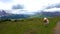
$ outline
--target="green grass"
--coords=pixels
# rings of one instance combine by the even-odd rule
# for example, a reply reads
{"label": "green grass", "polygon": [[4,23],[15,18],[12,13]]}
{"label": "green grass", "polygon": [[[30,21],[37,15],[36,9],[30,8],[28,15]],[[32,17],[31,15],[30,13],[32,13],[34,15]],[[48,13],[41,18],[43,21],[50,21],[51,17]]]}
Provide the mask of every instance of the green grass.
{"label": "green grass", "polygon": [[0,23],[0,34],[53,34],[53,29],[56,25],[56,24],[60,19],[60,17],[56,17],[54,18],[49,18],[50,22],[48,26],[46,28],[44,25],[42,20],[44,19],[42,18],[36,18],[24,19],[24,21],[20,21],[20,20],[15,22],[13,21],[8,21]]}

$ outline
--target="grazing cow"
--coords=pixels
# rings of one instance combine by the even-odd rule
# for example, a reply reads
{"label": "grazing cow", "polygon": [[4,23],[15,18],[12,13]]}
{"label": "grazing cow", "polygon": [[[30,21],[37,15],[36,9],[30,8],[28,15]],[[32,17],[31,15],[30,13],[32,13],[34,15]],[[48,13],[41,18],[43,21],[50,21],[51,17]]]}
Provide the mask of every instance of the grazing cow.
{"label": "grazing cow", "polygon": [[46,17],[43,19],[44,25],[48,25],[49,23],[49,21]]}

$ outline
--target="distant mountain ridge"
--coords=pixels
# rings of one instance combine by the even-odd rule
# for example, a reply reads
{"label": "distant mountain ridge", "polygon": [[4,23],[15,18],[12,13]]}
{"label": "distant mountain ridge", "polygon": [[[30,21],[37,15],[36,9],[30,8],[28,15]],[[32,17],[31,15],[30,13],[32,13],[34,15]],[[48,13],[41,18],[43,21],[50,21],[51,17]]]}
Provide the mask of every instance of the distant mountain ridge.
{"label": "distant mountain ridge", "polygon": [[53,17],[58,16],[60,16],[60,12],[56,11],[57,12],[42,12],[42,15]]}
{"label": "distant mountain ridge", "polygon": [[29,16],[28,15],[18,14],[13,14],[11,15],[2,17],[0,18],[7,19],[7,18],[10,19],[17,19],[24,18],[28,18]]}
{"label": "distant mountain ridge", "polygon": [[0,10],[0,17],[7,16],[11,14],[5,12],[4,10]]}
{"label": "distant mountain ridge", "polygon": [[36,12],[35,15],[31,15],[25,14],[16,14],[8,13],[4,10],[3,10],[1,11],[0,12],[0,19],[8,19],[6,18],[11,19],[15,19],[26,18],[31,18],[38,17],[36,18],[40,17],[38,18],[47,17],[51,17],[60,16],[60,12],[59,11],[51,12],[47,12],[43,11],[39,12]]}
{"label": "distant mountain ridge", "polygon": [[41,18],[46,17],[50,18],[53,17],[60,16],[60,12],[59,11],[51,12],[47,12],[43,11],[39,13],[38,11],[35,15],[31,16],[33,18],[34,17]]}
{"label": "distant mountain ridge", "polygon": [[6,18],[11,19],[15,19],[24,18],[28,18],[29,16],[30,15],[20,14],[14,14],[8,13],[4,10],[1,10],[0,13],[0,19],[8,19]]}

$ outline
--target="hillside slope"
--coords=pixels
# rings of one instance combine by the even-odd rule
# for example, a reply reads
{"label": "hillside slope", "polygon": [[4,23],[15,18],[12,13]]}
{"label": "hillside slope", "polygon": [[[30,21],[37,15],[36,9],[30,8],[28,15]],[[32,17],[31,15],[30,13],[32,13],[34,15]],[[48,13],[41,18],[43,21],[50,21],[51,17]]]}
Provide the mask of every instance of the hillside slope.
{"label": "hillside slope", "polygon": [[56,24],[60,19],[59,17],[54,17],[56,18],[49,18],[50,23],[49,24],[46,28],[43,24],[42,18],[34,18],[21,20],[15,21],[11,21],[1,22],[0,25],[0,34],[52,34],[52,31]]}

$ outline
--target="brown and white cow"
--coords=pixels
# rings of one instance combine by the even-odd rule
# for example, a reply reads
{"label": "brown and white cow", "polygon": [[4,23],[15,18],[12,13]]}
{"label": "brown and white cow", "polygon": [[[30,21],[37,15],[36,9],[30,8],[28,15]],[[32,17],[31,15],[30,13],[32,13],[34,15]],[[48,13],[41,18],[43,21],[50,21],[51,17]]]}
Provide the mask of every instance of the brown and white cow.
{"label": "brown and white cow", "polygon": [[43,20],[44,24],[47,25],[49,24],[49,20],[45,17]]}

